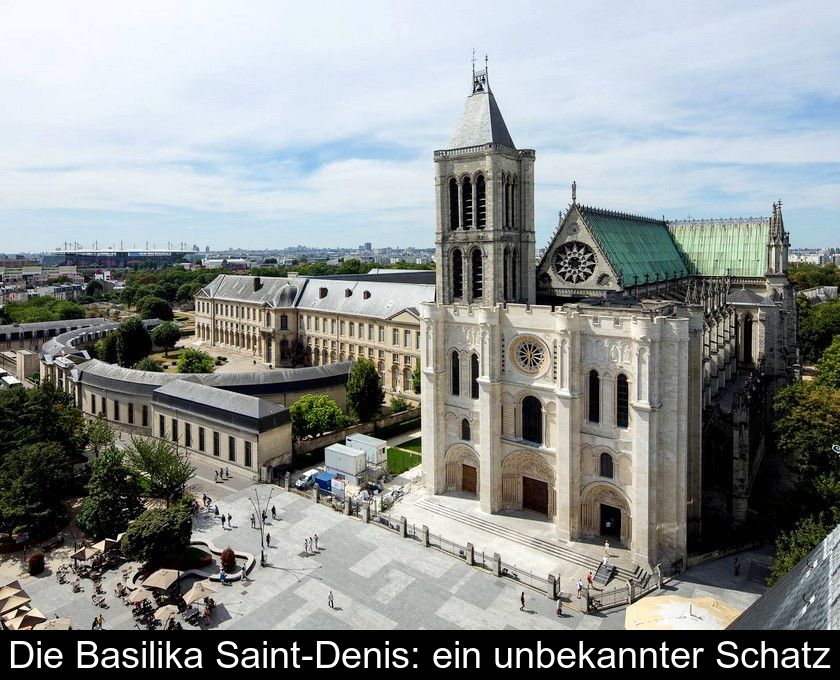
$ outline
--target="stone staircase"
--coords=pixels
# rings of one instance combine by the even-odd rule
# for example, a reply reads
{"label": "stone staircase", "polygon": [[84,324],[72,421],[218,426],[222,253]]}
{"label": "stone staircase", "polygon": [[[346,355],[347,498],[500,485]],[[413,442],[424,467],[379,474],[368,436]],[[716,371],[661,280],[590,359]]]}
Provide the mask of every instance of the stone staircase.
{"label": "stone staircase", "polygon": [[[600,565],[600,560],[580,553],[572,549],[541,539],[528,536],[491,521],[468,514],[446,506],[430,498],[422,498],[416,502],[415,506],[425,510],[523,546],[550,555],[566,562],[576,564],[595,573]],[[632,565],[632,570],[616,564],[616,575],[625,580],[631,580],[637,583],[648,583],[652,576],[649,572],[637,565]]]}

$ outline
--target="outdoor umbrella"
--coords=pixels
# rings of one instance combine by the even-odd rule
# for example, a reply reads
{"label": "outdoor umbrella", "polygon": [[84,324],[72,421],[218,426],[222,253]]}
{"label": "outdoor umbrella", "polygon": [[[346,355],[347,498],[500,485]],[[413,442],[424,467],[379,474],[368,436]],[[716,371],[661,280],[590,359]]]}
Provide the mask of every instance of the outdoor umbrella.
{"label": "outdoor umbrella", "polygon": [[35,630],[71,630],[71,619],[68,617],[63,617],[49,620],[41,623],[36,624],[33,628]]}
{"label": "outdoor umbrella", "polygon": [[26,628],[30,628],[37,624],[45,622],[47,619],[38,609],[32,609],[21,613],[16,617],[6,623],[7,627],[11,630],[18,630]]}
{"label": "outdoor umbrella", "polygon": [[0,604],[0,615],[4,615],[23,606],[31,602],[31,598],[25,595],[12,595]]}
{"label": "outdoor umbrella", "polygon": [[155,618],[163,622],[167,621],[178,613],[178,606],[170,604],[160,607],[155,613]]}
{"label": "outdoor umbrella", "polygon": [[153,600],[153,593],[146,589],[141,587],[134,591],[128,598],[129,602],[136,604],[144,600]]}
{"label": "outdoor umbrella", "polygon": [[118,542],[120,542],[122,538],[125,534],[125,532],[122,532],[117,535],[116,540]]}
{"label": "outdoor umbrella", "polygon": [[117,547],[118,545],[118,541],[108,538],[106,538],[92,545],[93,549],[94,549],[104,553]]}
{"label": "outdoor umbrella", "polygon": [[208,580],[197,581],[183,597],[184,601],[188,604],[192,604],[217,591],[217,586],[215,585],[208,579]]}
{"label": "outdoor umbrella", "polygon": [[168,589],[179,579],[179,572],[172,569],[159,569],[159,570],[150,575],[143,583],[144,588]]}
{"label": "outdoor umbrella", "polygon": [[98,555],[101,551],[95,548],[91,547],[83,547],[71,556],[73,560],[79,560],[86,561]]}
{"label": "outdoor umbrella", "polygon": [[15,580],[5,585],[0,588],[0,601],[12,595],[20,595],[23,591],[22,587],[19,581]]}
{"label": "outdoor umbrella", "polygon": [[697,597],[689,598],[677,595],[655,597],[651,596],[640,599],[625,610],[625,630],[689,630],[693,629],[712,630],[723,630],[738,617],[740,611],[720,601],[709,597]]}

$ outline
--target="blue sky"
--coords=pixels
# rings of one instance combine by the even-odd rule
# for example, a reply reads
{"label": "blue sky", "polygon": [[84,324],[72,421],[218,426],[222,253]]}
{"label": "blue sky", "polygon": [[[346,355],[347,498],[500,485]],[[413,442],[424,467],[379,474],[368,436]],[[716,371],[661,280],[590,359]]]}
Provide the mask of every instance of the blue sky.
{"label": "blue sky", "polygon": [[794,246],[840,245],[840,8],[836,2],[645,3],[485,2],[339,2],[318,4],[273,2],[0,3],[0,251],[53,249],[67,240],[104,245],[186,242],[214,247],[352,246],[356,244],[432,246],[434,230],[433,150],[446,147],[469,91],[471,50],[490,55],[490,82],[517,147],[537,149],[535,200],[538,246],[546,243],[569,200],[571,180],[577,180],[579,200],[589,205],[668,218],[769,215],[772,202],[780,197]]}

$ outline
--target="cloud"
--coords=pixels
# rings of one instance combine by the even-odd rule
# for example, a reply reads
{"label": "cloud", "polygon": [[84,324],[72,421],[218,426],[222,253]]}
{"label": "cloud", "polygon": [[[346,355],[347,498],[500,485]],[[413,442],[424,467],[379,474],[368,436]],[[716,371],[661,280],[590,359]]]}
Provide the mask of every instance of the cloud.
{"label": "cloud", "polygon": [[0,226],[3,251],[48,249],[65,240],[197,240],[215,247],[280,247],[297,242],[315,245],[432,245],[434,229],[433,150],[446,145],[469,90],[469,59],[473,46],[490,54],[490,80],[516,144],[537,149],[536,192],[538,242],[544,242],[568,202],[570,181],[576,178],[582,199],[606,207],[672,217],[767,213],[771,202],[781,195],[795,244],[816,245],[830,241],[840,217],[840,79],[840,48],[835,33],[840,17],[836,2],[743,3],[728,8],[716,3],[514,3],[489,0],[481,4],[359,2],[312,6],[279,2],[13,3],[0,4]]}

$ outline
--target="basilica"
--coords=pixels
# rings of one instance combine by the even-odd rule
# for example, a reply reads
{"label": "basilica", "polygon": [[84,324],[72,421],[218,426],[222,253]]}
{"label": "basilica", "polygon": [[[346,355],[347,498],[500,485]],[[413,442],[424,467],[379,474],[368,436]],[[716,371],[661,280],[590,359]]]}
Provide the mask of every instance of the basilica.
{"label": "basilica", "polygon": [[436,192],[436,301],[420,307],[423,480],[432,494],[470,494],[482,512],[530,511],[525,515],[553,522],[560,540],[609,540],[628,549],[637,565],[684,564],[690,542],[715,526],[736,526],[749,518],[749,497],[765,451],[764,428],[772,395],[799,372],[794,295],[786,276],[789,241],[779,201],[766,218],[667,221],[582,205],[572,187],[571,201],[539,263],[535,256],[534,195],[535,150],[515,146],[492,91],[486,69],[473,72],[472,89],[448,148],[434,152]]}

